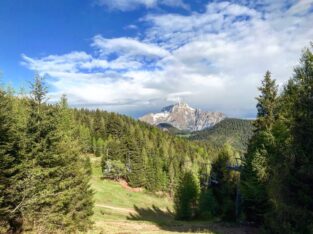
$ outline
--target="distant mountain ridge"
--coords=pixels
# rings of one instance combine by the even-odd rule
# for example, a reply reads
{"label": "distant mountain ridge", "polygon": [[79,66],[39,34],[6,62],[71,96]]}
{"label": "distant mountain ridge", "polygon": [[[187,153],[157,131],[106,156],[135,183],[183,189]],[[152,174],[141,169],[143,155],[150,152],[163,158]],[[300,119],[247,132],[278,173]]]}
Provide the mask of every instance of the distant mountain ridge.
{"label": "distant mountain ridge", "polygon": [[176,128],[180,130],[189,131],[199,131],[213,126],[218,123],[226,117],[224,113],[218,112],[206,112],[199,109],[192,108],[188,104],[183,102],[178,103],[162,108],[161,112],[157,113],[151,113],[143,116],[138,119],[142,121],[156,126],[160,124],[169,124]]}
{"label": "distant mountain ridge", "polygon": [[247,146],[249,141],[253,134],[254,129],[252,120],[248,120],[232,118],[226,118],[211,128],[200,131],[193,132],[189,137],[190,140],[195,140],[208,142],[212,145],[217,147],[221,147],[227,143],[233,146],[237,150],[244,152],[247,150]]}

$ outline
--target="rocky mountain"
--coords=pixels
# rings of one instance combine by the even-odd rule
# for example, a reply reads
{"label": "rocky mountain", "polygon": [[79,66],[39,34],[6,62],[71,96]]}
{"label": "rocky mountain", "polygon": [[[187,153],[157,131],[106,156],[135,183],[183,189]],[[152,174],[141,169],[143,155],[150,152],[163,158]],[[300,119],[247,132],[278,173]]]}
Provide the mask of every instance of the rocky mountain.
{"label": "rocky mountain", "polygon": [[223,113],[219,112],[206,112],[199,109],[192,108],[188,104],[183,102],[179,102],[179,103],[165,107],[158,113],[151,113],[141,117],[140,120],[144,122],[148,123],[152,125],[158,125],[164,123],[169,124],[176,128],[180,130],[197,131],[205,129],[213,126],[218,123],[226,117]]}

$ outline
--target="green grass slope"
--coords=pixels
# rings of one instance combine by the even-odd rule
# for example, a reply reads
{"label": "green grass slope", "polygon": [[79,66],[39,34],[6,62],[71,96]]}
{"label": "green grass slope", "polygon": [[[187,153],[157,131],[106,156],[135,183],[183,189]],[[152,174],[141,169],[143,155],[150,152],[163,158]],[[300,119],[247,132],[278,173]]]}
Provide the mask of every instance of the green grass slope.
{"label": "green grass slope", "polygon": [[227,224],[204,221],[183,222],[174,220],[173,207],[173,203],[171,199],[164,195],[160,196],[147,192],[143,190],[139,191],[133,191],[133,189],[123,186],[117,182],[101,179],[100,159],[90,155],[92,167],[92,176],[91,185],[94,192],[94,197],[95,203],[93,220],[94,224],[94,228],[87,233],[92,234],[115,234],[119,233],[136,234],[164,234],[193,233],[229,233],[240,234],[246,233],[246,229],[234,224]]}
{"label": "green grass slope", "polygon": [[92,157],[92,169],[93,173],[92,178],[92,188],[95,192],[95,195],[94,195],[96,207],[108,206],[133,209],[135,204],[141,207],[149,207],[153,205],[164,208],[172,209],[172,201],[166,196],[157,196],[149,192],[143,190],[141,191],[134,191],[130,188],[128,189],[124,187],[119,183],[114,181],[106,180],[101,178],[102,174],[100,164],[100,158]]}

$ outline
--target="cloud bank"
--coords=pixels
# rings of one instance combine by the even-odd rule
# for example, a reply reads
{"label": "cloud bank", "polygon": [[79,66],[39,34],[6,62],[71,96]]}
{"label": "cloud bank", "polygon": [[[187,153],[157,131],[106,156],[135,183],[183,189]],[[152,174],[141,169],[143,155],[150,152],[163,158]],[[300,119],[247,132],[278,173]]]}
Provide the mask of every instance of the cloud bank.
{"label": "cloud bank", "polygon": [[[87,107],[98,106],[113,111],[117,111],[125,113],[142,113],[158,109],[171,101],[181,98],[193,105],[208,110],[222,111],[230,116],[249,117],[255,113],[255,98],[257,94],[257,88],[266,70],[270,70],[279,83],[283,84],[292,74],[293,66],[297,64],[303,47],[308,46],[313,37],[313,1],[309,0],[297,1],[271,1],[246,1],[214,2],[207,4],[204,12],[191,12],[187,15],[165,13],[159,14],[148,14],[140,20],[141,24],[149,25],[135,38],[124,37],[116,38],[106,38],[101,35],[95,35],[90,46],[94,52],[74,51],[65,54],[34,58],[27,55],[22,55],[24,65],[29,68],[49,77],[48,81],[54,91],[51,95],[53,100],[65,92],[71,104]],[[142,4],[148,7],[158,4],[157,0],[137,0],[138,4]],[[121,0],[112,2],[119,5],[122,10],[127,8],[128,1]],[[112,3],[102,0],[103,4]]]}

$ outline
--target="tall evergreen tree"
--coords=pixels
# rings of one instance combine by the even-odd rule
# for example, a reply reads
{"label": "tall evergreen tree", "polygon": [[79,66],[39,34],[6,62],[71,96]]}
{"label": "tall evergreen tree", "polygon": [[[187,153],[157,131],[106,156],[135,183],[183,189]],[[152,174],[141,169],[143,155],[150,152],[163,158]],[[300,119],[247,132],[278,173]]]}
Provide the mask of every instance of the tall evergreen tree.
{"label": "tall evergreen tree", "polygon": [[235,153],[232,149],[230,145],[225,145],[218,155],[217,159],[212,163],[211,176],[213,180],[211,186],[212,194],[217,204],[217,208],[215,212],[214,208],[212,211],[214,212],[224,220],[229,221],[236,221],[236,187],[238,176],[235,172],[231,171],[227,168],[230,164],[234,164],[235,160]]}
{"label": "tall evergreen tree", "polygon": [[261,93],[259,97],[257,97],[257,118],[254,122],[255,130],[254,136],[251,138],[245,158],[244,167],[242,171],[241,182],[241,188],[243,196],[243,209],[246,219],[249,221],[255,222],[259,224],[263,222],[265,214],[268,208],[268,198],[266,190],[266,186],[269,176],[269,165],[270,156],[273,152],[274,138],[271,132],[276,119],[277,119],[277,88],[275,80],[271,79],[271,74],[267,70],[262,85],[259,89]]}
{"label": "tall evergreen tree", "polygon": [[73,127],[71,116],[68,114],[66,100],[63,99],[59,106],[50,106],[45,103],[46,97],[46,90],[41,77],[37,76],[32,87],[32,94],[29,106],[29,118],[26,130],[27,139],[27,143],[25,151],[24,174],[25,179],[20,183],[25,201],[21,209],[24,217],[34,230],[38,232],[52,233],[56,231],[73,232],[76,230],[85,230],[89,227],[91,223],[89,218],[92,213],[92,193],[88,185],[89,177],[87,173],[88,169],[85,162],[79,158],[79,147],[72,135]]}
{"label": "tall evergreen tree", "polygon": [[128,180],[131,186],[136,187],[140,187],[145,186],[146,179],[145,174],[145,164],[144,159],[141,154],[135,140],[129,135],[125,135],[122,140],[124,161],[125,161],[127,169],[128,169]]}
{"label": "tall evergreen tree", "polygon": [[277,96],[278,88],[275,80],[271,78],[271,72],[267,71],[262,82],[262,84],[260,88],[259,86],[259,90],[261,94],[256,98],[258,102],[256,108],[257,106],[257,118],[254,123],[255,129],[256,132],[261,131],[267,130],[267,131],[271,130],[275,120],[277,117]]}
{"label": "tall evergreen tree", "polygon": [[313,200],[312,196],[313,192],[313,176],[312,172],[313,158],[313,61],[313,52],[307,48],[303,53],[299,66],[295,68],[293,78],[289,81],[282,94],[281,111],[283,115],[280,121],[277,122],[275,131],[276,137],[280,143],[276,145],[277,151],[275,155],[275,159],[270,165],[274,173],[269,184],[270,198],[273,203],[273,211],[269,213],[269,217],[267,220],[267,226],[271,232],[284,233],[313,233]]}
{"label": "tall evergreen tree", "polygon": [[180,220],[189,220],[195,217],[198,207],[198,201],[200,194],[200,184],[197,177],[190,171],[185,173],[184,174],[176,190],[174,200],[175,210],[176,214],[176,218]]}
{"label": "tall evergreen tree", "polygon": [[21,202],[19,192],[16,188],[15,185],[20,177],[20,168],[21,162],[19,142],[19,138],[15,119],[13,118],[12,103],[4,91],[0,90],[0,232],[7,232],[18,233],[22,232],[22,214],[18,209]]}

